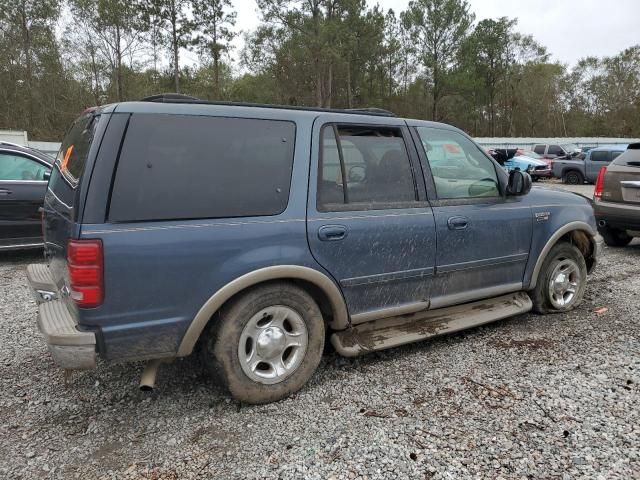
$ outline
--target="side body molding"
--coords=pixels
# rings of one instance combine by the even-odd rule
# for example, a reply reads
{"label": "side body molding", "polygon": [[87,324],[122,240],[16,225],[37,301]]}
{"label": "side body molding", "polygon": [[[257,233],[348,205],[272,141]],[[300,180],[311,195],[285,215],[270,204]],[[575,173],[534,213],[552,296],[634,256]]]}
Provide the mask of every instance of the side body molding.
{"label": "side body molding", "polygon": [[182,340],[177,353],[178,358],[191,354],[198,339],[214,313],[228,300],[234,295],[252,286],[266,281],[291,279],[306,281],[313,284],[324,292],[330,302],[333,314],[332,328],[339,330],[347,328],[349,324],[349,318],[343,296],[339,289],[331,279],[324,274],[312,268],[294,265],[285,265],[262,268],[248,273],[228,283],[207,300],[197,313]]}
{"label": "side body molding", "polygon": [[587,234],[591,243],[594,258],[596,257],[598,247],[595,239],[596,233],[591,226],[584,222],[576,221],[567,224],[556,230],[546,243],[535,264],[528,290],[532,290],[536,287],[540,271],[543,263],[552,247],[557,243],[560,238],[568,233],[575,231],[581,231]]}

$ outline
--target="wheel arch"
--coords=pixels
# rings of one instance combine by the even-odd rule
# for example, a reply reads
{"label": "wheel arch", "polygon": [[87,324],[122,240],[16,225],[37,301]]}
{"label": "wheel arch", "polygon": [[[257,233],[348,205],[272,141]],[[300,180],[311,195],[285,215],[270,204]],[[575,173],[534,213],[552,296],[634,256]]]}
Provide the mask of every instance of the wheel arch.
{"label": "wheel arch", "polygon": [[205,328],[214,315],[223,305],[236,296],[257,285],[274,281],[289,281],[306,290],[318,304],[323,314],[331,317],[329,324],[332,328],[338,330],[346,328],[349,324],[349,318],[345,302],[340,290],[334,282],[325,274],[312,268],[295,265],[283,265],[262,268],[243,275],[230,282],[213,294],[204,304],[195,316],[182,339],[177,353],[178,357],[190,355]]}
{"label": "wheel arch", "polygon": [[591,272],[595,266],[598,246],[595,238],[596,232],[587,223],[576,221],[565,225],[557,230],[549,239],[543,248],[535,264],[532,274],[530,283],[527,289],[531,290],[536,287],[542,266],[552,248],[559,242],[566,241],[576,246],[584,256],[588,272]]}

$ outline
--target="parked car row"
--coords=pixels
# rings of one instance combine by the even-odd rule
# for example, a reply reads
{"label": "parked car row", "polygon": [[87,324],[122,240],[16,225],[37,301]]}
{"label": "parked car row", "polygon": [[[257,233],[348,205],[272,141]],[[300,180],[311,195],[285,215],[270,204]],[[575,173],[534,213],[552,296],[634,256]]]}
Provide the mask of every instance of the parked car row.
{"label": "parked car row", "polygon": [[534,146],[532,151],[519,148],[489,149],[488,151],[507,171],[518,170],[529,172],[534,181],[543,178],[558,178],[564,183],[578,185],[587,182],[593,184],[596,180],[601,167],[608,165],[626,150],[627,145],[617,145],[580,148],[572,144],[557,145],[551,144],[539,144]]}

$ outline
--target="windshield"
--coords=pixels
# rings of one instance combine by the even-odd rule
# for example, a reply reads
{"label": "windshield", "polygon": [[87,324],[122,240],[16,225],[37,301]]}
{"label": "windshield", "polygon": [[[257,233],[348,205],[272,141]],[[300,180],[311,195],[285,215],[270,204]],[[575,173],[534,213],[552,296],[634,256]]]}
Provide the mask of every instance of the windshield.
{"label": "windshield", "polygon": [[565,151],[569,153],[576,151],[579,151],[580,149],[577,145],[573,144],[563,144],[562,146]]}

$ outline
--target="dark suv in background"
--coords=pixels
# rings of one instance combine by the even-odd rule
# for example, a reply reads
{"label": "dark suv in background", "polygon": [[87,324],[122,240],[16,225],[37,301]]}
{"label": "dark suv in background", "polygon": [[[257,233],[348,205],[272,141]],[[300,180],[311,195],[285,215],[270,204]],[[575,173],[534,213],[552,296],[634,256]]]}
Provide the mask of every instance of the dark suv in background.
{"label": "dark suv in background", "polygon": [[613,246],[624,246],[630,243],[634,236],[640,236],[640,144],[630,144],[626,151],[616,157],[608,167],[601,168],[594,191],[594,210],[598,225],[598,230],[608,245]]}
{"label": "dark suv in background", "polygon": [[33,149],[28,148],[9,143],[0,142],[0,251],[41,247],[43,246],[41,219],[41,210],[54,159]]}
{"label": "dark suv in background", "polygon": [[45,196],[44,217],[47,263],[30,265],[27,274],[40,302],[38,324],[58,365],[65,368],[94,368],[97,355],[107,360],[149,360],[141,384],[151,388],[159,362],[201,351],[207,364],[238,400],[255,403],[278,400],[301,388],[319,365],[327,331],[338,353],[350,356],[383,349],[478,325],[534,309],[540,313],[571,310],[582,301],[587,275],[596,262],[595,222],[589,201],[579,195],[532,187],[527,172],[506,172],[462,131],[443,124],[398,118],[382,111],[341,111],[239,104],[212,104],[191,99],[159,96],[145,101],[106,105],[79,117],[64,140]]}

